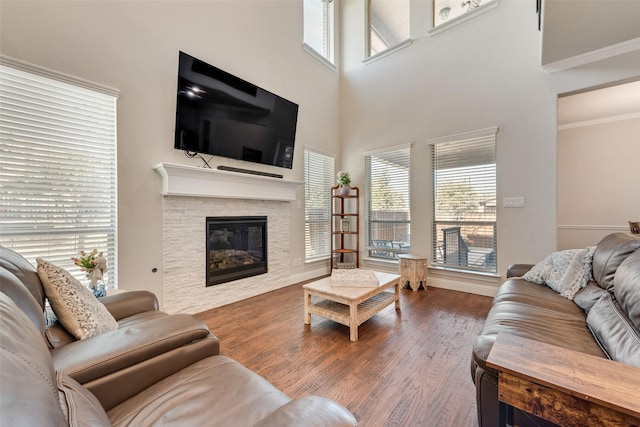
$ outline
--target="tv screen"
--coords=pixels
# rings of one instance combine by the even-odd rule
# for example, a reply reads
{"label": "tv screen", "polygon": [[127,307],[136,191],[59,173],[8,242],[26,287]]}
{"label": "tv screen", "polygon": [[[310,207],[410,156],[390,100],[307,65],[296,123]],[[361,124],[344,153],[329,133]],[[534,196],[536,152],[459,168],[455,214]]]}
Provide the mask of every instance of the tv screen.
{"label": "tv screen", "polygon": [[298,109],[298,105],[180,51],[177,96],[175,142],[176,149],[292,169]]}

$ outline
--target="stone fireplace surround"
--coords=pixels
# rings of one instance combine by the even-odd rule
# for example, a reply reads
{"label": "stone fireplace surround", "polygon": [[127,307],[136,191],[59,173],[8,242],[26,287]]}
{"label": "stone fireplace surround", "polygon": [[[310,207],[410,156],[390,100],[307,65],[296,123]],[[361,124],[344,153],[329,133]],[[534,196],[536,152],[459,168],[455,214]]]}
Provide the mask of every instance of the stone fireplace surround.
{"label": "stone fireplace surround", "polygon": [[[194,314],[264,293],[290,284],[290,263],[289,244],[290,202],[296,199],[296,189],[303,182],[179,165],[162,163],[153,167],[162,177],[163,213],[163,310],[169,313],[185,313]],[[213,286],[206,287],[205,255],[205,225],[207,216],[267,216],[268,273]]]}

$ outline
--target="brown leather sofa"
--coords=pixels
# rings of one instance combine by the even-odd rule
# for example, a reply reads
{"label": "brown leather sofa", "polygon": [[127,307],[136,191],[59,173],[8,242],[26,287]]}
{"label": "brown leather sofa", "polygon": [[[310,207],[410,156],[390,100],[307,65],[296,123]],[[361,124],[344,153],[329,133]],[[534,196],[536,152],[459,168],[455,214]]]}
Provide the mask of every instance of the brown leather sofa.
{"label": "brown leather sofa", "polygon": [[[538,284],[519,279],[533,266],[520,264],[510,266],[507,273],[507,279],[498,289],[491,308],[479,336],[474,340],[471,367],[471,374],[475,385],[479,427],[491,427],[499,425],[499,409],[497,383],[497,372],[486,365],[486,361],[498,333],[503,332],[640,367],[640,237],[627,233],[613,233],[599,242],[593,256],[592,267],[593,279],[570,300],[543,284]],[[551,426],[555,425],[516,409],[514,415],[514,426]]]}
{"label": "brown leather sofa", "polygon": [[227,357],[219,355],[219,344],[217,339],[202,322],[189,315],[170,315],[159,311],[156,297],[150,292],[129,292],[100,299],[119,323],[119,329],[82,340],[75,340],[60,324],[47,328],[44,322],[44,292],[35,268],[20,255],[0,246],[0,318],[2,322],[0,333],[0,425],[85,425],[98,426],[107,425],[254,426],[354,426],[356,422],[352,414],[337,403],[325,398],[310,396],[293,401],[264,379]]}

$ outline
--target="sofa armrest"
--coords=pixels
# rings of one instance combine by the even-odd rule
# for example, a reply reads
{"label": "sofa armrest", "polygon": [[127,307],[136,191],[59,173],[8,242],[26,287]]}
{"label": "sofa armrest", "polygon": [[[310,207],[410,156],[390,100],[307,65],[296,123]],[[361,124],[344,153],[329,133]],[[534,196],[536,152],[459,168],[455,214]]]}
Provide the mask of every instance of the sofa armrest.
{"label": "sofa armrest", "polygon": [[131,291],[103,297],[99,299],[116,320],[118,320],[140,313],[148,311],[156,311],[160,308],[156,296],[152,292],[146,291]]}
{"label": "sofa armrest", "polygon": [[335,402],[329,399],[317,396],[307,396],[292,401],[282,406],[260,421],[255,427],[270,427],[293,426],[318,427],[352,427],[357,425],[356,419],[347,409]]}
{"label": "sofa armrest", "polygon": [[[51,350],[51,354],[55,368],[66,373],[80,383],[83,384],[146,361],[175,349],[212,336],[207,326],[192,316],[184,314],[177,314],[150,320],[139,325],[134,325],[109,332],[84,340],[72,342],[60,348]],[[218,352],[217,339],[212,347],[212,355]]]}
{"label": "sofa armrest", "polygon": [[515,277],[520,277],[522,276],[530,270],[534,265],[532,264],[511,264],[513,265],[509,265],[507,269],[507,273],[506,277],[508,278]]}

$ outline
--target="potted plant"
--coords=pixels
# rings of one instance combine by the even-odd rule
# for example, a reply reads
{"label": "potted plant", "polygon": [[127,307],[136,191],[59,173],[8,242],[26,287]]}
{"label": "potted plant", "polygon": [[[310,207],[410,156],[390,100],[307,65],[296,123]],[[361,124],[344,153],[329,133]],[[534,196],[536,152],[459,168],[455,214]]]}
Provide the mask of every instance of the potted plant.
{"label": "potted plant", "polygon": [[341,187],[341,195],[344,196],[348,196],[350,191],[350,186],[351,180],[348,172],[344,171],[339,171],[337,175],[338,179],[337,181],[338,183]]}

